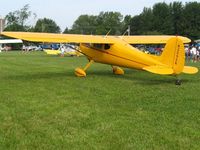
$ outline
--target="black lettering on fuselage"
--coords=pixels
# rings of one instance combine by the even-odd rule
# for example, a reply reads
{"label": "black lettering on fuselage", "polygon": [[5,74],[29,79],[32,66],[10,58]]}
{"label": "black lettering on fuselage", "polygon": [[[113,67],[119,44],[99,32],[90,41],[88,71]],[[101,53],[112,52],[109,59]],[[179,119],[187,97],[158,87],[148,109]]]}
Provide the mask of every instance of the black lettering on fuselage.
{"label": "black lettering on fuselage", "polygon": [[175,63],[177,66],[179,54],[180,49],[180,45],[178,45],[178,48],[176,52],[175,59]]}

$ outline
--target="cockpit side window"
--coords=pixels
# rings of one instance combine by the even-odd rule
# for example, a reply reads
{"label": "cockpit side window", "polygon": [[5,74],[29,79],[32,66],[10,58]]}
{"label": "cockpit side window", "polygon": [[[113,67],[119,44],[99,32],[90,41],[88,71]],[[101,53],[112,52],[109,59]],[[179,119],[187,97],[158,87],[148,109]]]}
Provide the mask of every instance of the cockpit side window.
{"label": "cockpit side window", "polygon": [[105,44],[104,49],[106,50],[110,49],[110,45],[109,44]]}
{"label": "cockpit side window", "polygon": [[93,44],[93,46],[94,48],[99,50],[103,50],[104,46],[103,44]]}
{"label": "cockpit side window", "polygon": [[88,43],[84,44],[86,47],[91,48],[98,50],[106,50],[110,49],[110,44],[101,44],[97,43],[91,44],[92,43]]}

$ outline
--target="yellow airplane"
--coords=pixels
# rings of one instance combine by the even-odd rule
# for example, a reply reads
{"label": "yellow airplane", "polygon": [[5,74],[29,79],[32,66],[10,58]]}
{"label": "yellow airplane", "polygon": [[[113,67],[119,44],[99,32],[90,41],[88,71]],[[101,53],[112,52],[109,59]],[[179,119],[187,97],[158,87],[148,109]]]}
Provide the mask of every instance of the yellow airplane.
{"label": "yellow airplane", "polygon": [[[3,32],[0,34],[10,37],[21,39],[28,41],[39,42],[45,42],[68,43],[80,43],[80,48],[83,54],[88,58],[89,62],[84,68],[76,68],[75,71],[76,76],[81,77],[86,77],[86,71],[93,62],[108,64],[112,66],[114,74],[121,75],[125,73],[121,67],[144,70],[153,73],[163,75],[173,75],[177,77],[180,73],[193,74],[198,73],[198,68],[193,67],[189,66],[184,66],[185,62],[185,58],[184,43],[189,43],[190,39],[180,36],[106,36],[88,35],[66,34],[37,33],[25,32]],[[129,44],[157,44],[166,43],[163,53],[159,56],[155,56],[144,53]],[[176,83],[180,85],[182,81],[177,78]]]}
{"label": "yellow airplane", "polygon": [[[80,52],[80,50],[76,50],[75,48],[73,49],[69,49],[71,50],[66,49],[64,53],[64,56],[77,56],[78,57],[82,55]],[[48,49],[44,49],[44,52],[48,55],[61,55],[61,50],[54,50]]]}
{"label": "yellow airplane", "polygon": [[[44,49],[44,52],[48,55],[61,55],[61,51],[59,50],[58,50]],[[64,56],[76,56],[78,57],[82,54],[80,52],[76,51],[66,51],[65,53],[64,51]]]}
{"label": "yellow airplane", "polygon": [[60,55],[61,53],[61,51],[57,50],[45,49],[43,50],[46,54],[51,55]]}

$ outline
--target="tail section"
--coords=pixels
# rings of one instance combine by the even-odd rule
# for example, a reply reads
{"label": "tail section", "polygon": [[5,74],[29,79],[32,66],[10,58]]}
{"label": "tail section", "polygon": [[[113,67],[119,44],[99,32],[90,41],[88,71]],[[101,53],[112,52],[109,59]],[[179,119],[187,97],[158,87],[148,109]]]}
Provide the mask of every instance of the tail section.
{"label": "tail section", "polygon": [[184,66],[185,62],[185,54],[184,45],[182,39],[181,39],[177,37],[171,37],[173,38],[169,39],[167,43],[161,56],[159,57],[153,57],[153,58],[158,60],[163,64],[165,64],[164,66],[162,65],[160,67],[160,65],[144,67],[143,69],[150,72],[158,74],[168,75],[172,74],[176,75],[181,73],[194,74],[198,72],[198,68],[194,67],[186,66]]}
{"label": "tail section", "polygon": [[185,54],[183,41],[179,38],[178,37],[174,37],[170,39],[169,38],[168,42],[167,42],[163,52],[160,59],[162,63],[167,65],[168,66],[173,69],[174,73],[175,74],[179,74],[183,71],[185,62]]}

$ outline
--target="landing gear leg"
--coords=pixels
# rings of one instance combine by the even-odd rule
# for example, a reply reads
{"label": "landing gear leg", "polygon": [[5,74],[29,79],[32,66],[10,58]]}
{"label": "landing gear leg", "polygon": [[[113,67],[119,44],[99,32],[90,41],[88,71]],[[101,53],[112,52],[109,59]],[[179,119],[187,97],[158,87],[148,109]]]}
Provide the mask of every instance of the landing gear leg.
{"label": "landing gear leg", "polygon": [[76,68],[75,71],[75,75],[78,77],[86,77],[86,71],[94,61],[93,60],[89,60],[89,62],[83,69],[81,68]]}

